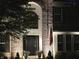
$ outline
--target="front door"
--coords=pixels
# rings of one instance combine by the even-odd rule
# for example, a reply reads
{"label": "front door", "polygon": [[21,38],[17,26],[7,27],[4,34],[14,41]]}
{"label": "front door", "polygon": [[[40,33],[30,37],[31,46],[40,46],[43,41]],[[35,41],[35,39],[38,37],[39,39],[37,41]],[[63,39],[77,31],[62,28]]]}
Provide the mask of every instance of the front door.
{"label": "front door", "polygon": [[38,42],[39,44],[39,37],[37,36],[26,36],[24,40],[25,43],[24,46],[25,51],[29,51],[30,53],[30,55],[35,55],[36,53],[36,51],[38,51],[39,46]]}

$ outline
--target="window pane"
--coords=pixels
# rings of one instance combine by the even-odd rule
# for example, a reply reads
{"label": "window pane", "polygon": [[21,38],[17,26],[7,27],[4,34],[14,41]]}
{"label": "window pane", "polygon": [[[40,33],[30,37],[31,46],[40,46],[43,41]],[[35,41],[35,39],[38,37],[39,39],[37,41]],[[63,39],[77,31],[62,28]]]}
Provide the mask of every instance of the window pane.
{"label": "window pane", "polygon": [[54,23],[59,22],[60,23],[61,22],[63,17],[62,16],[62,7],[53,7],[53,19]]}
{"label": "window pane", "polygon": [[23,27],[30,28],[37,29],[38,27],[38,16],[35,12],[31,11],[30,12],[28,11],[26,16],[28,16],[26,18],[28,19],[25,19],[23,25],[25,26]]}
{"label": "window pane", "polygon": [[63,44],[63,38],[64,40],[63,35],[58,35],[58,43],[62,42]]}
{"label": "window pane", "polygon": [[61,15],[61,7],[53,7],[53,13],[56,14]]}
{"label": "window pane", "polygon": [[74,48],[75,50],[79,50],[79,43],[75,43],[75,47]]}
{"label": "window pane", "polygon": [[5,51],[5,44],[0,44],[0,51],[3,52]]}
{"label": "window pane", "polygon": [[58,46],[58,51],[63,51],[64,45],[63,47],[63,43],[59,43]]}
{"label": "window pane", "polygon": [[58,51],[63,51],[64,45],[64,40],[63,35],[58,35]]}
{"label": "window pane", "polygon": [[74,35],[74,48],[75,50],[79,50],[79,35]]}
{"label": "window pane", "polygon": [[66,35],[66,49],[67,51],[71,51],[71,35]]}
{"label": "window pane", "polygon": [[54,18],[53,22],[55,23],[59,23],[61,19],[61,15],[54,15],[53,20]]}

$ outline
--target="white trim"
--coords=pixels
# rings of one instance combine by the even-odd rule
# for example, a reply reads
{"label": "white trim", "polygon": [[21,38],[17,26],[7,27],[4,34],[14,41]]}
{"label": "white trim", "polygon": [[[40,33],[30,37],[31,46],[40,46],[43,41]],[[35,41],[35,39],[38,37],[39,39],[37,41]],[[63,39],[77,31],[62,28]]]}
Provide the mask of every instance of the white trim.
{"label": "white trim", "polygon": [[79,35],[79,32],[59,32],[55,31],[57,32],[53,32],[53,34],[74,34]]}
{"label": "white trim", "polygon": [[53,34],[53,54],[54,58],[57,52],[58,52],[57,39],[57,35],[60,34],[68,34],[75,35],[79,35],[79,32],[64,32],[54,31]]}
{"label": "white trim", "polygon": [[38,22],[38,29],[29,29],[29,33],[26,35],[38,35],[39,37],[39,51],[42,51],[42,9],[40,5],[38,3],[34,2],[27,2],[32,5],[29,7],[35,8],[35,10],[33,10],[38,16],[39,17]]}

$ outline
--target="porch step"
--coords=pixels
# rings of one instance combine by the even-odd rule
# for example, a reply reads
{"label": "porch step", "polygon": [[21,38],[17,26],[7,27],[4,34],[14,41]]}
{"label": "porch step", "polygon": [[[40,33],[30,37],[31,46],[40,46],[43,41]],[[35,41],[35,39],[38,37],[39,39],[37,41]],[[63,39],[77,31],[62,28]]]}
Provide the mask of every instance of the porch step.
{"label": "porch step", "polygon": [[34,56],[28,56],[28,58],[26,59],[38,59],[38,56],[36,55]]}

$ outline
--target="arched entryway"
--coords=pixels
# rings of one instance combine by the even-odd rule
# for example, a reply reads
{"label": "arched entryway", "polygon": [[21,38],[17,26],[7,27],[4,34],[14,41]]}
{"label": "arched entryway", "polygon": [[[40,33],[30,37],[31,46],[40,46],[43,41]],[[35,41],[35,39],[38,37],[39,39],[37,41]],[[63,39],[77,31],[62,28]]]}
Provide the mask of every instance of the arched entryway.
{"label": "arched entryway", "polygon": [[35,35],[39,36],[38,37],[38,39],[39,43],[38,41],[39,45],[38,43],[39,47],[38,51],[43,51],[45,56],[47,56],[49,50],[51,50],[52,53],[53,51],[52,47],[51,49],[49,48],[53,45],[50,46],[49,42],[50,44],[49,36],[48,38],[49,34],[48,35],[49,31],[49,28],[52,27],[52,0],[48,1],[49,0],[42,0],[38,1],[34,0],[35,1],[32,0],[28,3],[31,3],[31,7],[37,8],[35,9],[37,10],[33,12],[36,12],[39,17],[38,24],[38,29],[31,29],[27,31],[31,31],[26,35],[32,35],[30,36]]}
{"label": "arched entryway", "polygon": [[[34,51],[34,54],[37,52],[43,51],[45,56],[47,56],[48,52],[50,49],[50,44],[49,43],[50,41],[48,36],[50,36],[48,34],[50,26],[52,23],[52,0],[48,1],[49,0],[38,0],[40,1],[36,0],[38,1],[35,0],[31,1],[33,0],[29,1],[29,4],[32,4],[29,6],[34,8],[36,9],[32,11],[35,12],[39,17],[38,22],[37,26],[38,24],[38,27],[33,29],[26,29],[29,31],[25,36],[29,38],[27,39],[26,37],[25,40],[26,40],[25,43],[26,46],[30,46],[28,45],[32,46],[31,49],[32,49],[33,48]],[[27,51],[27,50],[32,51],[33,52],[32,50],[28,50],[30,49],[29,47],[28,47],[24,49]],[[22,45],[21,46],[22,48],[23,43],[24,42],[20,41]],[[27,42],[28,40],[28,44]],[[30,44],[31,42],[32,44]],[[32,40],[32,38],[33,38],[33,39]],[[32,42],[33,40],[33,43]],[[19,46],[19,43],[18,44]],[[35,47],[36,47],[36,48],[35,49]],[[27,49],[27,48],[28,48],[29,49]],[[17,48],[17,50],[18,50],[18,49]],[[19,51],[20,51],[20,50],[19,49]],[[23,51],[22,50],[22,52],[23,52]],[[33,44],[33,46],[32,45]],[[34,48],[33,47],[34,46]]]}
{"label": "arched entryway", "polygon": [[28,33],[24,35],[24,43],[23,41],[24,45],[23,43],[24,52],[25,50],[27,54],[29,51],[30,54],[28,55],[38,55],[36,54],[40,51],[42,51],[42,9],[39,4],[38,4],[35,2],[29,2],[30,6],[29,7],[33,9],[32,11],[36,14],[37,14],[39,19],[38,20],[36,25],[38,26],[35,28],[28,29],[29,32]]}

